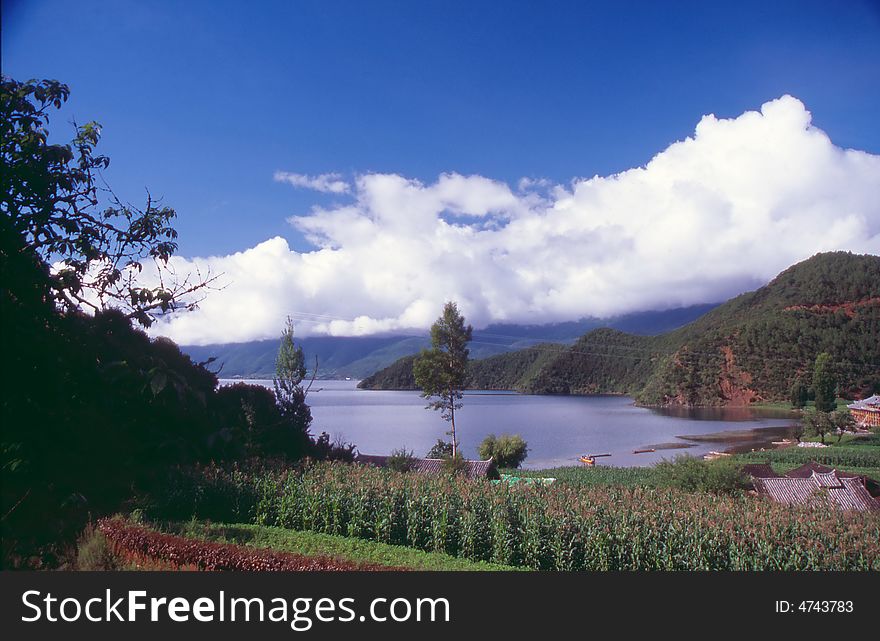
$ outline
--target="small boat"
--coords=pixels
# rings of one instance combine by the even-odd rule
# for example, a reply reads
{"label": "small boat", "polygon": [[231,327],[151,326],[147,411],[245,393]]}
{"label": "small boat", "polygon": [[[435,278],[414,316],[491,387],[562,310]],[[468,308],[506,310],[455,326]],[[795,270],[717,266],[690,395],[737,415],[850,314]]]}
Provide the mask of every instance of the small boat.
{"label": "small boat", "polygon": [[647,449],[643,449],[633,450],[633,454],[647,453],[651,453],[656,451],[656,449],[654,448],[645,448]]}

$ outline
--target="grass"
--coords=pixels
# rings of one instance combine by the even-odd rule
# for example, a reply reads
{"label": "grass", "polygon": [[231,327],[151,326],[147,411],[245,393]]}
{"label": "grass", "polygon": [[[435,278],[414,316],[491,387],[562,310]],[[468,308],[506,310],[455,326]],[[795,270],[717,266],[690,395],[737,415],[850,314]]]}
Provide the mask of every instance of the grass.
{"label": "grass", "polygon": [[434,552],[426,552],[401,546],[308,531],[297,531],[277,527],[246,524],[234,524],[214,523],[193,520],[188,522],[165,523],[163,529],[168,532],[202,540],[243,545],[311,556],[330,556],[341,560],[429,571],[510,571],[523,569],[504,565],[472,561]]}

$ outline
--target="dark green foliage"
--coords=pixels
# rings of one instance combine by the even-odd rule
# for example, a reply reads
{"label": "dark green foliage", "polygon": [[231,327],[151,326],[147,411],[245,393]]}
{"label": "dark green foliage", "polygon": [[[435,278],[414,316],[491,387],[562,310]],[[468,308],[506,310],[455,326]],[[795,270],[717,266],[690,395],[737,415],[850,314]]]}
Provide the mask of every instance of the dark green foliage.
{"label": "dark green foliage", "polygon": [[[189,308],[205,281],[185,279],[180,287],[169,277],[161,288],[142,288],[135,279],[142,258],[155,263],[160,270],[176,249],[173,210],[149,201],[142,211],[113,199],[109,208],[98,211],[97,171],[110,161],[94,154],[100,128],[92,122],[77,129],[69,145],[48,145],[48,113],[68,99],[68,87],[53,81],[19,83],[3,78],[0,99],[2,115],[2,201],[0,210],[0,341],[6,372],[0,410],[3,429],[0,447],[0,514],[2,518],[2,563],[4,567],[53,567],[90,518],[117,511],[135,492],[155,492],[170,466],[268,453],[297,454],[282,431],[291,419],[270,406],[265,392],[244,388],[216,393],[217,377],[182,353],[172,341],[164,338],[151,339],[132,323],[148,327],[154,313],[168,314]],[[51,271],[48,264],[61,261],[63,269]]]}
{"label": "dark green foliage", "polygon": [[404,390],[418,390],[413,373],[413,366],[418,355],[410,355],[399,359],[387,367],[365,378],[358,383],[358,388],[365,389]]}
{"label": "dark green foliage", "polygon": [[479,446],[479,455],[482,460],[492,458],[496,466],[503,468],[518,468],[526,458],[528,453],[528,446],[520,435],[503,434],[497,438],[494,434],[489,434]]}
{"label": "dark green foliage", "polygon": [[813,373],[813,386],[815,402],[815,407],[818,412],[832,412],[836,407],[836,390],[837,386],[832,369],[833,365],[831,356],[828,352],[823,352],[816,357]]}
{"label": "dark green foliage", "polygon": [[452,443],[439,438],[436,443],[432,447],[426,454],[426,458],[437,459],[444,459],[453,456],[453,450]]}
{"label": "dark green foliage", "polygon": [[479,389],[496,390],[525,390],[538,372],[560,354],[568,349],[565,345],[548,343],[542,343],[529,348],[470,362],[470,379],[474,387]]}
{"label": "dark green foliage", "polygon": [[238,383],[220,388],[216,395],[218,414],[223,422],[216,436],[216,450],[227,446],[229,450],[224,458],[245,458],[261,454],[269,450],[280,437],[277,433],[283,430],[283,419],[273,393],[264,386]]}
{"label": "dark green foliage", "polygon": [[309,456],[318,460],[350,462],[354,462],[356,446],[343,440],[338,438],[331,442],[329,434],[322,432],[311,444],[308,451]]}
{"label": "dark green foliage", "polygon": [[701,491],[715,493],[733,493],[741,491],[747,487],[747,480],[741,472],[739,466],[727,461],[715,461],[709,462],[682,453],[671,461],[665,460],[656,464],[656,483],[661,486],[677,488],[688,492]]}
{"label": "dark green foliage", "polygon": [[392,451],[386,462],[388,468],[402,473],[411,471],[414,467],[417,459],[412,451],[408,451],[404,448],[400,448]]}
{"label": "dark green foliage", "polygon": [[312,422],[311,410],[306,402],[308,390],[302,386],[306,373],[306,369],[303,351],[294,341],[294,329],[292,320],[288,318],[280,340],[276,362],[276,375],[273,380],[276,400],[281,416],[284,429],[277,432],[278,437],[272,444],[272,451],[283,454],[295,460],[305,454],[310,442],[309,430]]}
{"label": "dark green foliage", "polygon": [[802,379],[796,379],[791,388],[790,395],[790,400],[792,408],[799,409],[804,408],[808,400],[808,388]]}

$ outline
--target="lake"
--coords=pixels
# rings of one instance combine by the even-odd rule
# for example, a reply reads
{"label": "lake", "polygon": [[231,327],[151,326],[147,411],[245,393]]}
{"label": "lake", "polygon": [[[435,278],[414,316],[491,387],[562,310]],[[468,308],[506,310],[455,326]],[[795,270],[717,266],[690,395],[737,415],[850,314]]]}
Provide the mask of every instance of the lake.
{"label": "lake", "polygon": [[[585,454],[612,454],[598,459],[599,464],[619,466],[645,466],[683,452],[697,456],[716,450],[734,449],[738,451],[771,447],[770,443],[792,433],[797,421],[790,413],[737,408],[653,409],[634,406],[632,398],[621,396],[546,396],[474,391],[465,394],[463,408],[456,413],[457,434],[465,456],[476,459],[478,445],[487,434],[518,433],[528,442],[529,454],[523,467],[533,469],[566,465],[578,465],[578,456]],[[415,391],[377,391],[356,389],[357,381],[316,381],[307,399],[313,414],[312,434],[323,432],[356,444],[362,454],[388,454],[394,449],[405,448],[422,457],[439,438],[449,439],[445,433],[449,428],[438,412],[424,409],[425,401]],[[221,384],[244,382],[272,386],[271,380],[222,380]],[[651,448],[656,452],[635,454],[633,450]]]}

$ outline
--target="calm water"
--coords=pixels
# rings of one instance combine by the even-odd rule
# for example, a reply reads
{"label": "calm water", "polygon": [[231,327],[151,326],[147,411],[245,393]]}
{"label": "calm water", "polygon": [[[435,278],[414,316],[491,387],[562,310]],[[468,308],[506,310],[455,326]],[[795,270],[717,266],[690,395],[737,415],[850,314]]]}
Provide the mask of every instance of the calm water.
{"label": "calm water", "polygon": [[[529,455],[523,467],[536,468],[578,464],[579,455],[608,453],[613,456],[599,459],[600,464],[623,466],[649,465],[682,452],[699,456],[712,450],[760,448],[786,433],[795,421],[784,413],[760,412],[746,409],[654,410],[634,406],[631,398],[619,396],[538,396],[509,393],[472,392],[464,395],[464,406],[456,415],[457,434],[466,456],[476,458],[478,445],[488,433],[517,433],[529,444]],[[324,431],[356,444],[363,454],[387,454],[400,447],[423,456],[439,437],[446,439],[447,424],[438,413],[424,409],[425,402],[417,392],[358,390],[355,381],[316,381],[308,397],[313,416],[312,433]],[[710,442],[688,439],[716,433]],[[633,450],[655,447],[657,452],[634,454]],[[244,381],[271,386],[272,381]],[[221,384],[240,382],[225,380]]]}

